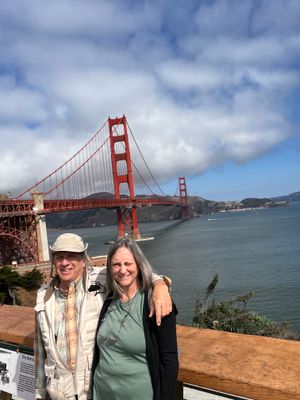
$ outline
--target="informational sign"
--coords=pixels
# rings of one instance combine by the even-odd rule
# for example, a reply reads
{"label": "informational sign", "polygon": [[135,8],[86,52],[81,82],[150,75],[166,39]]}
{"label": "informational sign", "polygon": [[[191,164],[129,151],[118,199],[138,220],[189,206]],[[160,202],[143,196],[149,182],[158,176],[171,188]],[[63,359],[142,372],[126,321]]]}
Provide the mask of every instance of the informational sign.
{"label": "informational sign", "polygon": [[8,349],[7,346],[3,347],[0,342],[0,391],[6,392],[23,399],[28,400],[34,400],[35,375],[34,358],[32,355]]}

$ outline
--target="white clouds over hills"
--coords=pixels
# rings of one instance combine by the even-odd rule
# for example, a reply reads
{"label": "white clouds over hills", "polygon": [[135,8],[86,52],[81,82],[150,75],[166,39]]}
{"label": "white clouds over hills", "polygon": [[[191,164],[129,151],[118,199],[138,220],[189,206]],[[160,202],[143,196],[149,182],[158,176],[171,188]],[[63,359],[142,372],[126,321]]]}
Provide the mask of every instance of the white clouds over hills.
{"label": "white clouds over hills", "polygon": [[0,192],[10,191],[16,194],[53,170],[84,143],[108,117],[126,115],[145,158],[156,178],[162,183],[179,176],[200,174],[227,161],[244,163],[275,148],[297,132],[293,114],[287,105],[293,102],[293,96],[299,96],[299,83],[300,30],[299,26],[300,2],[296,0],[280,0],[240,1],[230,0],[208,1],[138,1],[54,0],[50,2],[33,0],[1,0],[0,7],[1,56],[0,61],[0,135],[2,155],[0,162]]}

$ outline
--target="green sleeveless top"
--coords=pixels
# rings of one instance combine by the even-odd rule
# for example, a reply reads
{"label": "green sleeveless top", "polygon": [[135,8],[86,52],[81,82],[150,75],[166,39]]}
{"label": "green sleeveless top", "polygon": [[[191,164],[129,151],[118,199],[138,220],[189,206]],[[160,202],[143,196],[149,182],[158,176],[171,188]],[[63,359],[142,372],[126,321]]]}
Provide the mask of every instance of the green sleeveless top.
{"label": "green sleeveless top", "polygon": [[146,358],[146,348],[142,318],[143,314],[144,293],[137,292],[133,299],[122,304],[119,300],[114,300],[110,305],[98,332],[97,341],[100,351],[100,359],[94,374],[93,398],[99,400],[141,400],[153,400],[153,393],[150,375]]}

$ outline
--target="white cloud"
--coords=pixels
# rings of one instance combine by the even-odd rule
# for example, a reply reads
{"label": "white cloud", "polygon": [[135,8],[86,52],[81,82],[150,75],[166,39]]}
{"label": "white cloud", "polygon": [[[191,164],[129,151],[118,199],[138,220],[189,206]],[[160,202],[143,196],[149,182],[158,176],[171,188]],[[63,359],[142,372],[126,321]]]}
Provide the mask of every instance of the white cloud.
{"label": "white cloud", "polygon": [[2,155],[0,162],[0,190],[17,192],[29,186],[53,170],[84,143],[109,116],[113,117],[125,114],[146,160],[157,179],[164,183],[179,175],[200,174],[209,169],[231,160],[242,163],[258,157],[283,142],[296,131],[287,119],[285,102],[299,87],[299,74],[300,32],[295,16],[299,9],[298,2],[281,0],[253,2],[218,1],[210,3],[190,1],[175,10],[168,2],[92,1],[57,1],[47,2],[18,0],[14,2],[3,0],[0,6],[1,55],[0,68],[0,135]]}

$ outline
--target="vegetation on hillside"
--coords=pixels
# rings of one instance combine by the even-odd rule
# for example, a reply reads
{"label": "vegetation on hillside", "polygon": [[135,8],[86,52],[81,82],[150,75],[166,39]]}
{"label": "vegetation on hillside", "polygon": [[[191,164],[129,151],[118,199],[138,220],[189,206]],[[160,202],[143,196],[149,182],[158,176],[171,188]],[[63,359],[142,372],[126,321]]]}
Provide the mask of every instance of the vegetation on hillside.
{"label": "vegetation on hillside", "polygon": [[[94,227],[100,227],[104,225],[109,225],[116,224],[117,219],[115,210],[105,209],[96,209],[76,211],[67,211],[60,213],[51,213],[46,216],[47,224],[48,228],[63,228]],[[198,196],[188,196],[189,210],[190,216],[195,217],[205,214],[210,214],[221,211],[226,211],[262,207],[276,207],[286,205],[281,202],[277,202],[267,198],[262,199],[250,198],[239,201],[223,201],[219,202],[211,200],[204,199]],[[138,219],[139,222],[152,222],[164,220],[173,220],[181,218],[181,209],[177,206],[169,206],[157,205],[154,207],[142,207],[137,209]],[[86,198],[98,199],[113,197],[113,194],[104,192],[106,193],[96,193]],[[175,195],[173,199],[179,199]]]}
{"label": "vegetation on hillside", "polygon": [[10,266],[4,266],[0,268],[0,304],[22,305],[17,293],[18,288],[22,288],[28,291],[33,291],[39,288],[44,278],[42,273],[36,269],[25,273],[24,275],[20,275],[17,271],[13,270]]}
{"label": "vegetation on hillside", "polygon": [[239,333],[277,338],[293,340],[299,340],[298,335],[290,329],[287,322],[275,322],[248,309],[248,302],[254,295],[253,291],[243,295],[238,296],[232,299],[220,302],[216,302],[214,292],[219,279],[217,273],[206,289],[206,293],[202,301],[197,301],[195,313],[193,320],[193,327],[206,328],[224,331]]}

